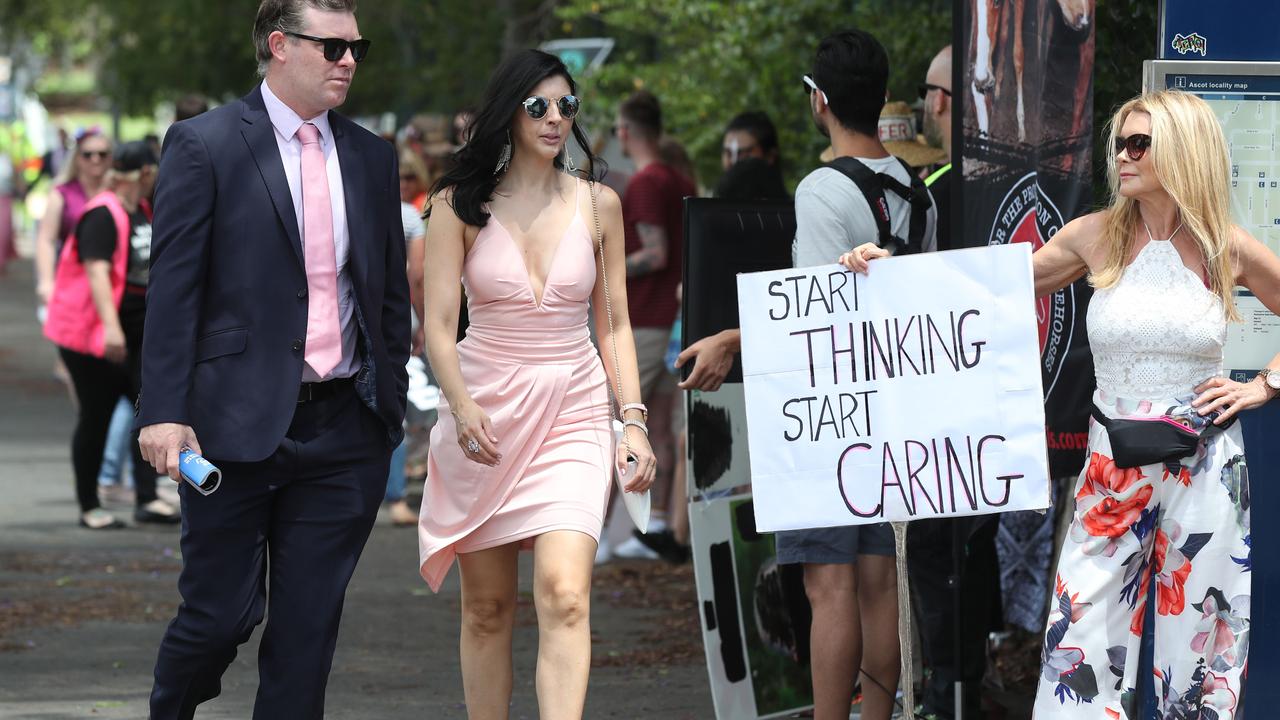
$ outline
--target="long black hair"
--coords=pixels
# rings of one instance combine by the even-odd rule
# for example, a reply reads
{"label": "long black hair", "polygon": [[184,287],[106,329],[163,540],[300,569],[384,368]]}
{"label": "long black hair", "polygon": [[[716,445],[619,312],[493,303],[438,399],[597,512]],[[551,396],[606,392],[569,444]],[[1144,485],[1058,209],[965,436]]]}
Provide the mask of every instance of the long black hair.
{"label": "long black hair", "polygon": [[[494,172],[503,148],[508,140],[513,116],[538,84],[549,77],[560,75],[569,83],[571,93],[576,94],[576,84],[563,62],[556,56],[539,50],[529,49],[514,54],[500,64],[488,81],[481,104],[465,131],[466,142],[453,156],[452,166],[432,187],[432,196],[452,187],[451,206],[459,218],[468,225],[484,226],[490,216],[483,206],[490,201],[501,176]],[[588,138],[575,117],[572,133],[585,157],[585,165],[580,170],[588,178],[595,178],[596,167],[603,164],[592,153]],[[557,169],[564,166],[558,156],[554,162]]]}

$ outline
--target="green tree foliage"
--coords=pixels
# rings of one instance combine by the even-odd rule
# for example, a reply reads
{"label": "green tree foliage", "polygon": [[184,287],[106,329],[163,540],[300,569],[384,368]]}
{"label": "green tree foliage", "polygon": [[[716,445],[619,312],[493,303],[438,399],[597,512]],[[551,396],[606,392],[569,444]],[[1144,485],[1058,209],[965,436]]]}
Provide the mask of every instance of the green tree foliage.
{"label": "green tree foliage", "polygon": [[818,163],[817,156],[828,143],[814,128],[800,77],[810,69],[815,48],[823,35],[842,27],[860,27],[874,33],[886,47],[891,62],[890,97],[911,102],[933,55],[951,39],[951,0],[863,0],[840,7],[830,0],[736,0],[564,0],[557,12],[567,36],[607,35],[616,39],[619,46],[599,73],[588,79],[583,94],[587,97],[593,131],[612,122],[613,107],[635,89],[645,87],[661,98],[667,131],[686,145],[705,184],[720,175],[719,153],[722,128],[736,114],[748,109],[766,111],[778,126],[788,180],[793,184]]}
{"label": "green tree foliage", "polygon": [[[259,0],[110,0],[0,0],[0,39],[7,33],[39,32],[56,38],[81,37],[88,40],[83,59],[100,68],[99,91],[128,112],[149,114],[155,102],[194,92],[221,99],[240,96],[258,81],[251,32]],[[374,42],[369,56],[360,66],[345,109],[350,114],[397,113],[401,119],[421,111],[449,112],[476,100],[491,69],[508,49],[540,43],[552,30],[554,2],[547,0],[487,0],[480,2],[444,0],[364,0],[357,11],[362,34]],[[83,22],[85,11],[92,10],[93,23]]]}
{"label": "green tree foliage", "polygon": [[0,53],[8,53],[20,45],[33,45],[35,50],[46,54],[61,52],[81,34],[86,17],[98,15],[88,0],[0,0]]}
{"label": "green tree foliage", "polygon": [[256,64],[251,42],[252,22],[258,3],[254,0],[166,0],[162,2],[111,2],[95,48],[105,57],[101,91],[127,112],[148,114],[156,101],[194,92],[217,98],[242,94],[254,81]]}
{"label": "green tree foliage", "polygon": [[[886,45],[891,61],[891,97],[911,101],[932,55],[950,39],[951,0],[595,0],[364,0],[358,10],[361,32],[374,42],[369,57],[361,65],[344,111],[354,115],[394,111],[401,121],[420,111],[450,112],[478,100],[489,73],[505,53],[553,38],[603,35],[617,39],[617,49],[597,77],[584,78],[590,129],[600,132],[610,125],[615,105],[635,87],[647,86],[661,97],[672,133],[688,146],[706,181],[717,177],[720,133],[729,118],[746,109],[766,110],[778,125],[792,183],[814,166],[825,141],[813,128],[799,76],[810,69],[813,51],[822,36],[840,27],[857,26],[870,30]],[[38,33],[54,42],[78,42],[82,60],[99,69],[98,90],[127,113],[150,114],[155,102],[195,92],[223,100],[243,94],[257,81],[250,30],[259,0],[0,0],[0,37]]]}

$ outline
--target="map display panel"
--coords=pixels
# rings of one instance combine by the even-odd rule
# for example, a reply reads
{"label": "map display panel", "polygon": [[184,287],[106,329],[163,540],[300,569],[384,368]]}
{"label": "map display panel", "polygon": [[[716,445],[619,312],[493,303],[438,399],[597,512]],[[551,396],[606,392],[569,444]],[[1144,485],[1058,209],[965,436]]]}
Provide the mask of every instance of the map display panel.
{"label": "map display panel", "polygon": [[1171,73],[1166,76],[1167,88],[1191,92],[1205,99],[1213,109],[1224,129],[1231,159],[1231,199],[1233,220],[1280,255],[1280,157],[1277,153],[1277,138],[1280,134],[1280,76],[1194,75]]}
{"label": "map display panel", "polygon": [[[1230,156],[1231,208],[1233,221],[1280,255],[1280,156],[1277,152],[1277,138],[1280,134],[1280,75],[1199,74],[1171,69],[1164,76],[1164,87],[1194,93],[1209,103],[1223,128]],[[1233,379],[1246,382],[1273,357],[1280,344],[1280,320],[1246,289],[1236,288],[1236,300],[1243,322],[1230,324],[1224,351],[1224,366]]]}

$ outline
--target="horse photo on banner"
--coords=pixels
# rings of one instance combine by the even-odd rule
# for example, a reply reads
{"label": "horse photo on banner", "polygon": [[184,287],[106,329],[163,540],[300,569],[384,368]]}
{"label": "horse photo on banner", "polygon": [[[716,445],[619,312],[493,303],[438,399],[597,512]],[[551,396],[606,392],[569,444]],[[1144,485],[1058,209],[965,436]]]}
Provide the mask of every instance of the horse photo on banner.
{"label": "horse photo on banner", "polygon": [[739,275],[738,292],[751,471],[757,529],[774,531],[1047,508],[1050,501],[1039,356],[1029,245],[1016,244],[873,261],[869,275],[854,274],[837,265]]}
{"label": "horse photo on banner", "polygon": [[[959,36],[962,61],[955,64],[956,112],[953,134],[963,170],[955,247],[1025,243],[1038,250],[1069,221],[1088,212],[1094,203],[1091,163],[1094,144],[1093,87],[1097,17],[1095,0],[967,0]],[[1036,301],[1041,350],[1037,360],[1042,374],[1050,471],[1061,492],[1070,486],[1085,465],[1094,372],[1086,325],[1091,286],[1085,278]],[[1005,621],[1031,633],[1041,634],[1053,576],[1054,516],[1020,513],[1001,516],[997,539]],[[1133,36],[1138,43],[1146,37],[1141,30]]]}

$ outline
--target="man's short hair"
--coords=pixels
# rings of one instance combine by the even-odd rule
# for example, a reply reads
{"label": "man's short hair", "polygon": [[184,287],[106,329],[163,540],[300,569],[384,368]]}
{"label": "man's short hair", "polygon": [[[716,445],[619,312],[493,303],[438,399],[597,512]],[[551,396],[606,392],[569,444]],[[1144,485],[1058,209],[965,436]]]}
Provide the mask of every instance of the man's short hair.
{"label": "man's short hair", "polygon": [[875,37],[863,30],[852,29],[832,33],[821,41],[815,55],[812,76],[815,84],[825,93],[830,110],[841,125],[853,131],[872,136],[877,136],[879,115],[884,106],[888,77],[888,59],[885,49]]}
{"label": "man's short hair", "polygon": [[208,103],[204,97],[196,94],[189,94],[179,99],[175,104],[175,122],[185,120],[199,115],[208,111]]}
{"label": "man's short hair", "polygon": [[268,40],[272,32],[303,32],[303,13],[307,7],[323,11],[356,13],[356,0],[263,0],[259,7],[253,29],[253,40],[255,47],[259,75],[264,77],[272,55]]}
{"label": "man's short hair", "polygon": [[662,116],[661,107],[657,97],[647,90],[639,90],[623,101],[619,108],[619,114],[633,132],[643,138],[656,140],[662,133]]}

